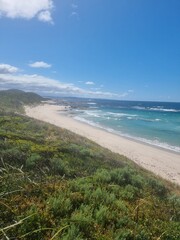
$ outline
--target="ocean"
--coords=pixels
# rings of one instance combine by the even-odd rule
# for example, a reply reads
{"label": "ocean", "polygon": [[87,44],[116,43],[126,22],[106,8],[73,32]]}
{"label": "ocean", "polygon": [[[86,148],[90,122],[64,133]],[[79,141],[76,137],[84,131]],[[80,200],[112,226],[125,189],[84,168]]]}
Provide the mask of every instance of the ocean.
{"label": "ocean", "polygon": [[71,117],[75,119],[105,130],[126,137],[146,143],[180,153],[180,103],[164,102],[154,102],[132,101],[107,100],[97,99],[67,98],[62,100],[72,107],[70,113]]}

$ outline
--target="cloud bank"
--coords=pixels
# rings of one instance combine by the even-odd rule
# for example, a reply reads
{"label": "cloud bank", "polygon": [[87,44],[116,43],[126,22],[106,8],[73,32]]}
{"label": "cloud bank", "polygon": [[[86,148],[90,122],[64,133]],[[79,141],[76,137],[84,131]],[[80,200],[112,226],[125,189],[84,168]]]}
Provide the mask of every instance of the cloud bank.
{"label": "cloud bank", "polygon": [[17,72],[20,70],[16,67],[12,66],[8,64],[2,64],[4,63],[0,64],[0,74],[12,74]]}
{"label": "cloud bank", "polygon": [[54,23],[53,22],[52,17],[51,15],[53,7],[53,0],[0,0],[0,16],[2,16],[13,19],[17,18],[21,18],[29,20],[29,19],[36,18],[41,21],[44,22]]}
{"label": "cloud bank", "polygon": [[67,83],[60,82],[51,78],[49,78],[39,75],[33,75],[21,74],[17,75],[13,74],[0,74],[0,89],[6,89],[13,88],[27,91],[31,91],[36,92],[42,95],[57,96],[68,96],[87,97],[108,98],[119,98],[122,96],[121,95],[109,92],[95,91],[91,91],[77,87],[75,85]]}
{"label": "cloud bank", "polygon": [[[10,89],[10,88],[23,90],[26,91],[32,91],[40,94],[46,96],[72,96],[81,97],[102,98],[119,99],[125,97],[130,94],[133,90],[129,90],[125,93],[119,94],[103,91],[101,91],[97,88],[93,90],[89,90],[77,87],[74,84],[61,82],[58,80],[35,74],[33,75],[28,74],[24,74],[18,73],[21,71],[16,67],[12,66],[8,64],[0,64],[0,90]],[[32,63],[33,67],[48,67],[48,64],[44,62],[36,62]],[[87,85],[93,85],[93,82],[86,82]]]}

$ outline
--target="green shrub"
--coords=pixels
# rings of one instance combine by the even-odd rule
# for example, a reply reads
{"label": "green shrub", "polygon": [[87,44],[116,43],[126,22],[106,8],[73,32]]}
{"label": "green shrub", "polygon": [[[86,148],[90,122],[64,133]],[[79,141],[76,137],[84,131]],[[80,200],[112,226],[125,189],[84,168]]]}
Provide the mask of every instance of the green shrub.
{"label": "green shrub", "polygon": [[117,231],[114,235],[115,235],[114,238],[114,240],[134,240],[134,237],[132,231],[128,229],[124,228],[122,228],[122,229]]}
{"label": "green shrub", "polygon": [[104,169],[100,169],[98,170],[97,171],[94,176],[95,181],[102,183],[110,183],[111,181],[111,174],[109,173],[110,172]]}
{"label": "green shrub", "polygon": [[180,197],[176,195],[172,195],[168,200],[169,200],[169,204],[170,204],[169,208],[171,216],[171,222],[172,220],[175,221],[180,222]]}
{"label": "green shrub", "polygon": [[[107,191],[101,188],[102,187],[98,187],[91,193],[92,192],[88,192],[88,196],[95,204],[96,205],[98,205],[100,203],[105,202],[106,196],[108,195]],[[85,194],[86,195],[87,197],[87,194]]]}
{"label": "green shrub", "polygon": [[127,185],[132,183],[132,174],[133,174],[132,170],[126,167],[125,168],[112,170],[111,173],[110,171],[112,181],[117,184],[123,186]]}
{"label": "green shrub", "polygon": [[91,178],[78,178],[74,181],[71,181],[70,187],[71,191],[76,192],[80,191],[81,193],[90,192],[94,189],[93,183]]}
{"label": "green shrub", "polygon": [[168,190],[160,180],[153,179],[149,179],[148,182],[148,184],[156,195],[162,198],[166,196],[168,192]]}
{"label": "green shrub", "polygon": [[120,227],[120,229],[124,227],[127,227],[129,223],[130,224],[132,221],[130,217],[123,214],[121,214],[123,215],[119,217],[116,224],[116,228],[119,229]]}
{"label": "green shrub", "polygon": [[126,185],[128,186],[125,186],[123,190],[121,192],[121,197],[126,200],[132,200],[136,199],[137,195],[138,197],[139,189],[131,185]]}
{"label": "green shrub", "polygon": [[67,232],[63,234],[60,238],[62,240],[83,240],[83,239],[82,235],[78,227],[76,226],[78,225],[73,224],[72,223],[69,227]]}
{"label": "green shrub", "polygon": [[38,209],[35,205],[32,205],[28,211],[26,213],[26,217],[30,217],[23,221],[23,222],[20,226],[18,231],[21,236],[25,235],[27,237],[23,237],[23,239],[31,240],[36,239],[42,239],[44,235],[44,232],[42,231],[37,231],[36,233],[36,230],[43,228],[42,224],[43,222],[42,217]]}
{"label": "green shrub", "polygon": [[137,232],[139,233],[136,233],[135,240],[151,240],[152,239],[152,235],[153,234],[149,233],[148,229],[142,229]]}
{"label": "green shrub", "polygon": [[54,174],[55,174],[65,175],[63,174],[68,175],[69,171],[68,172],[68,167],[67,163],[65,163],[62,159],[58,158],[54,158],[50,160],[50,165]]}
{"label": "green shrub", "polygon": [[81,193],[77,192],[74,192],[70,194],[71,203],[72,203],[74,209],[79,207],[84,201],[84,197]]}
{"label": "green shrub", "polygon": [[86,205],[82,204],[79,209],[78,209],[73,212],[70,220],[75,224],[84,235],[84,236],[89,237],[91,237],[93,235],[94,223],[92,216],[92,210],[91,206]]}
{"label": "green shrub", "polygon": [[63,217],[70,214],[72,210],[72,204],[70,198],[69,199],[66,195],[65,196],[62,192],[59,196],[51,197],[47,200],[47,203],[49,211],[55,216],[53,217]]}
{"label": "green shrub", "polygon": [[26,168],[28,169],[32,169],[36,166],[37,166],[40,160],[41,160],[41,156],[40,155],[36,153],[32,153],[31,156],[26,159]]}
{"label": "green shrub", "polygon": [[95,220],[98,224],[103,226],[104,228],[108,223],[109,225],[110,219],[110,215],[109,208],[103,205],[100,205],[98,209],[96,210],[95,215]]}
{"label": "green shrub", "polygon": [[136,173],[132,175],[131,185],[134,185],[132,186],[139,188],[137,189],[142,189],[144,184],[145,184],[145,179],[141,176],[138,174]]}
{"label": "green shrub", "polygon": [[117,210],[118,211],[124,215],[124,214],[127,215],[128,213],[128,208],[125,204],[125,202],[119,199],[115,201],[114,200],[114,205]]}
{"label": "green shrub", "polygon": [[10,163],[8,164],[16,163],[17,166],[20,166],[24,164],[26,158],[26,154],[23,152],[22,151],[19,147],[20,146],[14,146],[7,142],[8,143],[4,143],[7,145],[3,147],[5,148],[4,150],[0,149],[1,150],[0,153],[1,157],[5,160],[3,161]]}

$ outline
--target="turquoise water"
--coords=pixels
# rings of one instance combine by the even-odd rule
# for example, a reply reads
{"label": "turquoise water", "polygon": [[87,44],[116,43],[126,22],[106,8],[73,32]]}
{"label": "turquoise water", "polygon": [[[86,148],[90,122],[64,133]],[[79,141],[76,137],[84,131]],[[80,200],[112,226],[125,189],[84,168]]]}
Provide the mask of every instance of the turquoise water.
{"label": "turquoise water", "polygon": [[[180,153],[180,103],[170,103],[150,102],[116,101],[110,100],[78,99],[69,99],[69,101],[72,106],[73,111],[73,115],[75,119],[85,122],[94,126],[102,128],[108,131],[113,132],[122,136],[126,136],[144,142],[164,148],[175,151]],[[77,106],[75,108],[73,106]]]}

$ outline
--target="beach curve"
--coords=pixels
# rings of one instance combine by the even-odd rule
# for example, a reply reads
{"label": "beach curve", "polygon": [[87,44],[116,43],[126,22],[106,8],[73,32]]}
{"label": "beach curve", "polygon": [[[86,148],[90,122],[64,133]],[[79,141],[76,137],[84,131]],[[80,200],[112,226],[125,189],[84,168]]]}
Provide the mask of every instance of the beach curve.
{"label": "beach curve", "polygon": [[180,154],[173,152],[167,151],[163,149],[139,142],[117,135],[81,122],[63,114],[64,110],[67,110],[67,106],[61,106],[47,103],[31,107],[26,105],[25,109],[26,115],[33,118],[44,121],[69,130],[75,133],[87,138],[108,149],[116,153],[126,156],[137,164],[161,177],[179,185],[180,185]]}

